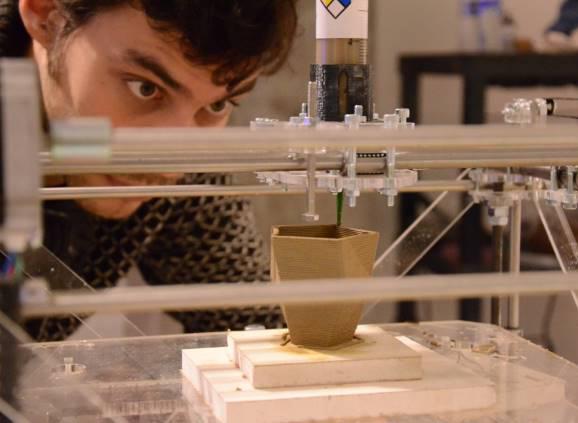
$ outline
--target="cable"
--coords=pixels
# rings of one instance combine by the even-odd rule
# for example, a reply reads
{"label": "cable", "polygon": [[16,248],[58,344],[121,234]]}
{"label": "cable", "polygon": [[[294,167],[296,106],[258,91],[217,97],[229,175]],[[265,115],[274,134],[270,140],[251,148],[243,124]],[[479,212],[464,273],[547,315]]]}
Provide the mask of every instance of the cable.
{"label": "cable", "polygon": [[571,119],[578,120],[578,116],[566,114],[556,114],[557,110],[559,110],[560,106],[559,102],[578,102],[578,98],[564,97],[552,97],[550,98],[543,98],[546,102],[547,108],[547,112],[548,116],[565,119]]}

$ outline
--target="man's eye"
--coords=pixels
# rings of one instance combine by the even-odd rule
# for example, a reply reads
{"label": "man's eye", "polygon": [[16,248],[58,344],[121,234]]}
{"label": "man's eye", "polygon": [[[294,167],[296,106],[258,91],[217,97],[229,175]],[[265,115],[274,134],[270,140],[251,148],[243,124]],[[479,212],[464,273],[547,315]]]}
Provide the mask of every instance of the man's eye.
{"label": "man's eye", "polygon": [[224,101],[220,101],[210,104],[212,105],[207,106],[206,109],[210,114],[215,115],[221,116],[222,115],[226,115],[231,109],[233,105],[232,101],[226,100],[222,100]]}
{"label": "man's eye", "polygon": [[150,82],[144,81],[129,81],[127,84],[132,93],[138,98],[142,100],[150,100],[156,97],[160,94],[160,90],[158,86]]}

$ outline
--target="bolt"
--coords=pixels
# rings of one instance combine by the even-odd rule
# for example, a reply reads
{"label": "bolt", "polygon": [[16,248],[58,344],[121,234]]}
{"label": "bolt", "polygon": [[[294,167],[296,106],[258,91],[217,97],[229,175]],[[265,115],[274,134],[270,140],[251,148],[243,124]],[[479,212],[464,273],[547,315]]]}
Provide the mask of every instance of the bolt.
{"label": "bolt", "polygon": [[405,108],[395,109],[395,114],[399,116],[399,122],[403,125],[407,124],[407,122],[411,115],[410,110]]}
{"label": "bolt", "polygon": [[356,114],[347,114],[344,121],[346,126],[350,129],[359,129],[361,122],[361,117]]}
{"label": "bolt", "polygon": [[578,198],[576,194],[575,193],[571,194],[567,192],[564,196],[563,203],[562,205],[564,210],[577,210],[578,208]]}
{"label": "bolt", "polygon": [[348,199],[348,204],[350,208],[355,208],[357,205],[357,196],[355,192],[349,192],[347,193]]}
{"label": "bolt", "polygon": [[64,358],[64,370],[65,374],[71,374],[73,373],[74,359],[71,357],[68,357]]}
{"label": "bolt", "polygon": [[576,167],[572,166],[568,166],[567,175],[567,180],[568,190],[573,192],[575,183],[574,181],[574,177],[576,173]]}
{"label": "bolt", "polygon": [[305,221],[308,222],[315,222],[319,221],[320,217],[320,216],[316,214],[304,213],[302,216]]}
{"label": "bolt", "polygon": [[301,112],[299,116],[299,117],[303,119],[309,117],[308,106],[308,104],[306,103],[302,103],[301,106]]}
{"label": "bolt", "polygon": [[290,117],[289,122],[290,125],[293,126],[297,126],[301,125],[301,124],[303,120],[301,117],[297,117],[293,116],[294,117]]}
{"label": "bolt", "polygon": [[495,208],[490,208],[488,212],[489,216],[489,223],[493,226],[507,226],[509,221],[509,214],[510,210],[509,207],[493,207]]}
{"label": "bolt", "polygon": [[552,167],[550,171],[550,190],[546,192],[546,203],[551,206],[555,206],[560,203],[556,199],[555,195],[559,188],[558,183],[558,170],[556,167]]}
{"label": "bolt", "polygon": [[393,129],[398,128],[399,124],[399,116],[396,114],[386,114],[383,116],[384,128],[391,129]]}

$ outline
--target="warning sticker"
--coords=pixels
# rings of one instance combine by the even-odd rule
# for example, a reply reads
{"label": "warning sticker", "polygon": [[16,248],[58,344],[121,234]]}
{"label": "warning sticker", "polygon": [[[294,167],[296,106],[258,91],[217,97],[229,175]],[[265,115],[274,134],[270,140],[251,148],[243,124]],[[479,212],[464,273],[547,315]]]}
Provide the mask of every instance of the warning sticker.
{"label": "warning sticker", "polygon": [[369,0],[319,0],[317,3],[317,39],[347,38],[364,39],[368,39],[368,16]]}

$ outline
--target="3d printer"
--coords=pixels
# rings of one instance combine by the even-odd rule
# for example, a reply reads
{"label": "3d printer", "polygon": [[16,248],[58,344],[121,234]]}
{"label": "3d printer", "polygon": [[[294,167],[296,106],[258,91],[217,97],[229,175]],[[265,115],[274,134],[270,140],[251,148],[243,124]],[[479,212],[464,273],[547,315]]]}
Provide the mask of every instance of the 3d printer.
{"label": "3d printer", "polygon": [[[571,273],[577,266],[578,249],[563,208],[578,208],[576,185],[578,149],[574,127],[547,125],[547,101],[516,101],[505,110],[510,126],[453,127],[414,127],[406,108],[381,116],[373,108],[370,68],[367,64],[367,0],[318,2],[318,63],[312,67],[308,98],[300,115],[283,122],[264,118],[256,119],[249,128],[199,130],[177,129],[111,129],[105,120],[85,120],[53,123],[48,137],[43,134],[34,69],[29,63],[2,61],[2,174],[1,195],[2,239],[8,259],[7,278],[0,283],[0,300],[2,411],[8,420],[57,421],[288,421],[359,419],[388,419],[392,421],[575,421],[578,417],[576,388],[578,368],[518,337],[519,295],[578,291],[578,283]],[[276,195],[303,193],[306,199],[305,221],[317,221],[316,197],[327,191],[354,208],[361,193],[374,190],[384,195],[390,207],[401,192],[431,192],[440,194],[430,207],[376,260],[373,279],[302,281],[297,284],[182,286],[126,288],[103,292],[54,290],[41,278],[72,277],[58,260],[38,247],[41,239],[40,202],[62,199],[121,197]],[[21,318],[76,313],[198,309],[217,307],[281,304],[285,306],[491,296],[493,326],[462,322],[390,325],[360,328],[359,337],[371,340],[371,351],[352,357],[328,349],[315,352],[326,367],[310,367],[311,362],[291,358],[310,353],[296,347],[272,364],[258,357],[283,344],[285,332],[200,335],[45,345],[16,345],[27,340],[15,323]],[[494,240],[495,269],[500,275],[419,276],[403,278],[423,257],[476,203],[487,207]],[[40,175],[99,173],[156,173],[176,171],[187,173],[218,172],[255,172],[262,185],[86,188],[41,188]],[[563,272],[542,274],[520,274],[521,214],[524,203],[536,208]],[[450,192],[467,192],[472,200],[447,227],[423,232],[420,225]],[[417,169],[465,169],[457,180],[423,181]],[[19,166],[38,154],[39,158],[23,177]],[[509,269],[504,268],[506,233],[509,241]],[[340,19],[348,19],[348,24],[334,25]]]}

